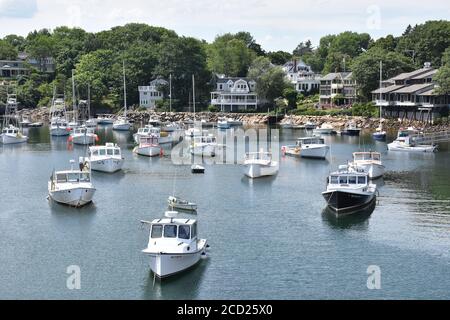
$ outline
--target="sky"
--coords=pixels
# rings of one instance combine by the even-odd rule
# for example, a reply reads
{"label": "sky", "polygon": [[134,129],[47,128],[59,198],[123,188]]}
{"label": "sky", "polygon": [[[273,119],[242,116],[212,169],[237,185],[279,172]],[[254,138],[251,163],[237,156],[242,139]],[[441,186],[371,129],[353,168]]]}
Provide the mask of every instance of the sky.
{"label": "sky", "polygon": [[138,22],[167,28],[176,31],[179,35],[190,36],[212,42],[217,35],[229,32],[249,31],[260,45],[267,51],[283,50],[290,52],[302,41],[311,40],[314,45],[318,45],[321,36],[347,31],[366,32],[376,39],[389,34],[400,35],[406,28],[408,24],[414,25],[430,20],[448,19],[450,15],[450,2],[446,0],[429,0],[425,1],[405,0],[229,0],[222,1],[208,0],[36,0],[0,0],[0,38],[12,33],[25,36],[31,31],[46,28],[50,29],[63,25],[80,27],[90,32],[96,32],[127,23]]}

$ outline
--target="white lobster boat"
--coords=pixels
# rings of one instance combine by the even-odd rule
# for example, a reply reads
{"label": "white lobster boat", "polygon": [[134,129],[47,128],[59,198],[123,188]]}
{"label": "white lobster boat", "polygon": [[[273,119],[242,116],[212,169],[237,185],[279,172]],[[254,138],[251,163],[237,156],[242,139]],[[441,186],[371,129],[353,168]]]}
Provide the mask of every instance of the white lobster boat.
{"label": "white lobster boat", "polygon": [[10,125],[7,127],[2,129],[1,139],[1,143],[4,144],[15,144],[24,143],[28,141],[28,137],[22,134],[19,128],[16,127],[12,125]]}
{"label": "white lobster boat", "polygon": [[146,125],[145,127],[141,128],[138,129],[138,132],[133,135],[133,136],[135,143],[139,143],[140,139],[140,138],[145,137],[156,136],[158,139],[159,144],[163,144],[172,143],[173,141],[173,136],[170,134],[166,132],[161,132],[161,130],[159,127],[155,127],[151,125]]}
{"label": "white lobster boat", "polygon": [[413,128],[407,128],[409,129],[399,131],[397,139],[388,145],[388,150],[391,151],[419,152],[422,153],[430,153],[436,151],[438,145],[422,145],[414,143],[414,141],[411,141],[411,136],[418,132]]}
{"label": "white lobster boat", "polygon": [[71,159],[71,169],[66,171],[57,171],[53,173],[48,184],[48,190],[50,199],[51,199],[58,203],[79,208],[91,202],[96,190],[91,181],[91,172],[89,162],[85,159],[81,157],[79,160],[79,168],[74,168],[75,161]]}
{"label": "white lobster boat", "polygon": [[82,145],[90,145],[95,144],[96,141],[98,141],[98,136],[94,133],[94,129],[93,128],[89,128],[85,126],[82,126],[77,128],[73,129],[69,139],[72,143]]}
{"label": "white lobster boat", "polygon": [[355,168],[361,168],[368,174],[370,179],[374,179],[379,178],[383,176],[385,172],[385,167],[382,163],[381,158],[381,154],[377,152],[354,152],[353,155],[353,161],[349,165]]}
{"label": "white lobster boat", "polygon": [[96,123],[100,125],[110,125],[114,123],[114,115],[110,114],[99,114],[97,117]]}
{"label": "white lobster boat", "polygon": [[310,158],[325,159],[329,151],[330,147],[326,145],[324,139],[319,137],[307,137],[303,138],[299,138],[296,143],[296,145],[286,146],[282,146],[282,152],[286,155],[298,157]]}
{"label": "white lobster boat", "polygon": [[213,135],[209,134],[211,135],[205,136],[195,136],[192,141],[191,139],[191,144],[189,148],[191,154],[196,156],[215,157],[218,151],[218,145],[216,139]]}
{"label": "white lobster boat", "polygon": [[134,148],[133,151],[135,153],[142,156],[152,157],[161,155],[162,153],[162,149],[159,143],[158,137],[154,136],[143,136],[145,137],[140,137],[139,145]]}
{"label": "white lobster boat", "polygon": [[173,275],[188,269],[195,265],[200,261],[201,257],[206,255],[206,249],[209,247],[206,239],[199,239],[197,233],[197,221],[193,219],[186,219],[176,218],[177,212],[170,211],[166,213],[164,218],[156,219],[152,221],[141,221],[141,223],[148,225],[150,229],[149,241],[146,249],[141,251],[150,258],[150,268],[157,277],[162,278]]}
{"label": "white lobster boat", "polygon": [[113,173],[121,170],[124,162],[124,158],[122,156],[120,147],[116,144],[111,143],[107,143],[103,146],[93,146],[89,148],[89,162],[92,170],[97,171],[109,173]]}
{"label": "white lobster boat", "polygon": [[266,176],[272,176],[277,174],[279,170],[279,163],[272,160],[272,154],[268,152],[264,152],[260,151],[262,152],[247,153],[244,162],[244,174],[250,178],[256,178]]}
{"label": "white lobster boat", "polygon": [[62,118],[56,117],[58,118],[53,118],[50,125],[50,134],[53,136],[66,136],[70,135],[70,131],[71,131],[66,120]]}
{"label": "white lobster boat", "polygon": [[313,134],[329,134],[327,135],[333,134],[334,130],[334,129],[332,125],[328,123],[325,123],[313,130]]}

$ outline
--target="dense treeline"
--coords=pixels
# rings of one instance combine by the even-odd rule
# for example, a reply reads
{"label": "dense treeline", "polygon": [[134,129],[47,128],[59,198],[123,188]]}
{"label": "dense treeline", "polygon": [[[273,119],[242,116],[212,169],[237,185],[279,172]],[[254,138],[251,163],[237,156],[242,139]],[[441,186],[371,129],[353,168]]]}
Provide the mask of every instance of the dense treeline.
{"label": "dense treeline", "polygon": [[[285,79],[279,66],[293,58],[301,58],[317,72],[322,74],[338,71],[353,71],[362,101],[369,100],[371,91],[378,85],[380,59],[384,64],[383,78],[390,77],[398,73],[412,70],[421,66],[425,62],[431,62],[434,67],[444,66],[437,77],[443,91],[449,92],[449,73],[450,21],[429,21],[422,25],[408,26],[402,36],[396,37],[389,35],[375,41],[367,33],[346,32],[322,37],[318,46],[314,48],[311,42],[300,43],[291,54],[283,51],[265,52],[248,31],[219,35],[211,44],[194,38],[178,36],[175,32],[164,28],[135,23],[96,33],[90,33],[78,28],[59,27],[53,30],[45,29],[29,33],[27,37],[9,35],[0,40],[0,59],[15,59],[19,52],[25,52],[44,65],[46,57],[53,57],[56,63],[56,73],[50,74],[34,70],[30,75],[19,77],[17,91],[21,103],[26,106],[38,106],[49,105],[54,86],[60,94],[65,92],[69,101],[71,96],[71,76],[74,69],[78,96],[86,97],[87,85],[91,86],[93,105],[118,108],[123,104],[122,83],[122,61],[126,62],[128,97],[129,104],[139,105],[138,85],[147,85],[152,79],[160,77],[167,79],[172,75],[173,81],[173,107],[178,110],[187,107],[191,98],[191,75],[196,74],[197,100],[203,108],[207,107],[214,73],[224,74],[228,76],[251,76],[257,81],[258,93],[268,104],[282,106],[284,101],[285,106],[296,107],[296,92]],[[159,107],[167,107],[167,102]]]}

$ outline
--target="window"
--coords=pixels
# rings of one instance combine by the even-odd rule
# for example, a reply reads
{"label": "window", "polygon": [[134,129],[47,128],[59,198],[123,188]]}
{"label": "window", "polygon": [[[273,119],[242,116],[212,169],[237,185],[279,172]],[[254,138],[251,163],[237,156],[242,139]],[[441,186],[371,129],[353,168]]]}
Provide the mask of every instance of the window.
{"label": "window", "polygon": [[120,149],[114,149],[114,155],[120,155]]}
{"label": "window", "polygon": [[338,177],[336,176],[331,176],[331,180],[330,183],[333,184],[337,184],[338,182]]}
{"label": "window", "polygon": [[366,184],[366,177],[362,176],[359,176],[358,179],[358,184]]}
{"label": "window", "polygon": [[151,238],[161,238],[162,236],[162,225],[153,225],[152,227],[151,234]]}
{"label": "window", "polygon": [[77,173],[69,173],[68,176],[68,181],[71,182],[78,182],[79,180],[79,174]]}
{"label": "window", "polygon": [[340,177],[339,178],[339,184],[347,184],[347,176],[342,176]]}
{"label": "window", "polygon": [[104,149],[100,149],[99,152],[100,155],[102,156],[106,155],[106,150]]}
{"label": "window", "polygon": [[165,225],[164,228],[164,237],[167,238],[176,238],[177,234],[177,226],[175,225]]}
{"label": "window", "polygon": [[56,177],[56,179],[58,183],[64,182],[68,181],[67,180],[66,174],[57,174]]}
{"label": "window", "polygon": [[178,238],[183,239],[189,239],[190,237],[190,227],[185,225],[180,225],[178,229]]}
{"label": "window", "polygon": [[191,228],[191,239],[195,238],[197,235],[197,225],[198,224],[194,223]]}
{"label": "window", "polygon": [[112,156],[113,154],[113,149],[107,149],[107,155]]}
{"label": "window", "polygon": [[357,177],[355,176],[350,176],[348,180],[348,183],[351,184],[356,184],[357,182]]}

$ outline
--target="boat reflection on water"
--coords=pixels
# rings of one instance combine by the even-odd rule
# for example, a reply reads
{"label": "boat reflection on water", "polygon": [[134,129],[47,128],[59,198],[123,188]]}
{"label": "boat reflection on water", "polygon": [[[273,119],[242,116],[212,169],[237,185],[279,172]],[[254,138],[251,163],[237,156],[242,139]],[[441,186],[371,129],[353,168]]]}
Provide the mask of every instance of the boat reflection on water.
{"label": "boat reflection on water", "polygon": [[369,224],[369,219],[376,207],[377,200],[376,198],[364,208],[346,215],[338,216],[337,217],[336,213],[327,206],[322,212],[323,221],[327,222],[331,227],[339,229],[349,229],[353,228],[362,229],[367,229]]}
{"label": "boat reflection on water", "polygon": [[202,257],[200,262],[183,272],[164,279],[154,279],[154,274],[150,270],[147,275],[145,286],[143,294],[143,299],[150,300],[158,299],[163,300],[169,299],[176,300],[194,300],[199,298],[198,296],[202,286],[203,276],[209,265],[210,261],[209,257]]}

